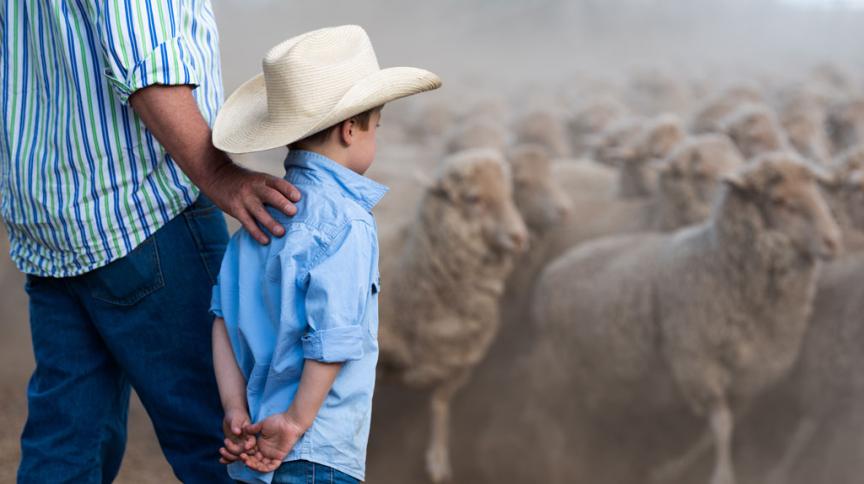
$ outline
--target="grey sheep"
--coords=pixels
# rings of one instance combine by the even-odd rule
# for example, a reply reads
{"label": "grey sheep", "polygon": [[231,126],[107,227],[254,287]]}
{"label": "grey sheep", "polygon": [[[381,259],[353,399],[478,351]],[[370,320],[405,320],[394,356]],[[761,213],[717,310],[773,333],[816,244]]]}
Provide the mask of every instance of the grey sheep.
{"label": "grey sheep", "polygon": [[[571,387],[589,412],[635,411],[645,413],[684,404],[708,421],[708,444],[712,443],[717,454],[711,484],[731,484],[736,482],[730,449],[735,416],[731,402],[747,403],[786,374],[794,363],[808,322],[822,259],[834,257],[842,247],[840,232],[820,192],[816,175],[796,154],[771,152],[724,179],[724,187],[709,221],[671,234],[640,234],[597,240],[566,253],[543,270],[534,293],[532,316],[540,335],[533,353],[538,396],[546,388]],[[698,444],[667,470],[686,467],[705,446]]]}

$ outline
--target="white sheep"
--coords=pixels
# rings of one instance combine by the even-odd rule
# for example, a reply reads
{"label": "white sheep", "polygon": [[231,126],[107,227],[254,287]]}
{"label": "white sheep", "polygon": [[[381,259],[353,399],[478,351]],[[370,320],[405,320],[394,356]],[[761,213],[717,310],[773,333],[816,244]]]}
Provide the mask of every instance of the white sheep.
{"label": "white sheep", "polygon": [[694,114],[690,123],[690,132],[697,134],[715,132],[722,132],[722,121],[743,104],[764,102],[764,96],[759,88],[748,85],[738,85],[722,91],[709,98]]}
{"label": "white sheep", "polygon": [[558,114],[548,109],[534,109],[518,117],[513,124],[513,130],[517,143],[529,143],[543,145],[553,157],[565,157],[570,155],[570,149],[568,138],[565,132],[563,121]]}
{"label": "white sheep", "polygon": [[528,232],[513,202],[510,169],[499,153],[491,150],[471,150],[454,155],[444,160],[435,179],[425,191],[413,222],[403,228],[386,232],[382,244],[381,275],[385,285],[380,298],[380,368],[383,375],[392,377],[406,385],[430,390],[431,429],[427,455],[427,471],[433,482],[440,482],[452,476],[448,447],[449,409],[452,396],[467,380],[473,368],[482,359],[495,336],[498,326],[498,301],[517,254],[524,248]]}
{"label": "white sheep", "polygon": [[824,100],[811,90],[801,88],[783,93],[778,110],[780,122],[788,137],[791,146],[804,157],[817,163],[824,164],[829,162],[831,157],[831,146],[826,130],[827,114]]}
{"label": "white sheep", "polygon": [[613,123],[629,115],[629,109],[617,99],[611,96],[606,95],[596,98],[592,98],[578,106],[568,118],[566,124],[573,155],[582,156],[589,154],[591,140],[604,131]]}
{"label": "white sheep", "polygon": [[758,155],[773,151],[786,150],[789,146],[789,142],[776,114],[771,108],[763,104],[747,104],[738,108],[721,121],[722,129],[734,142],[746,159],[750,160]]}
{"label": "white sheep", "polygon": [[445,148],[445,154],[449,154],[470,149],[481,148],[493,149],[504,152],[509,144],[509,133],[501,123],[491,118],[479,117],[474,117],[453,128],[449,133]]}
{"label": "white sheep", "polygon": [[[693,412],[706,417],[717,457],[711,484],[733,484],[735,480],[730,448],[735,414],[730,402],[746,403],[787,373],[798,355],[799,345],[806,330],[821,260],[835,256],[842,245],[840,231],[820,193],[816,176],[796,154],[772,152],[724,179],[724,188],[710,220],[671,234],[641,234],[596,240],[568,252],[544,269],[536,287],[531,313],[538,328],[538,342],[532,354],[537,396],[547,388],[571,387],[588,412],[635,412],[643,414],[685,403]],[[686,468],[705,446],[699,444],[668,469]]]}

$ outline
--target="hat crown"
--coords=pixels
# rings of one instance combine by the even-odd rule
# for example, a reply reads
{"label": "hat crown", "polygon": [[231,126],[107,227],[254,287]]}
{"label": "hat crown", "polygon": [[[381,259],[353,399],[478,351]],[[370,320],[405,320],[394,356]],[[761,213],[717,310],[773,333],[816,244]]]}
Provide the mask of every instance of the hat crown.
{"label": "hat crown", "polygon": [[266,88],[268,116],[274,122],[295,120],[309,117],[333,108],[352,86],[362,79],[380,70],[377,59],[369,37],[362,27],[353,25],[316,30],[287,41],[272,48],[263,59],[263,71]]}

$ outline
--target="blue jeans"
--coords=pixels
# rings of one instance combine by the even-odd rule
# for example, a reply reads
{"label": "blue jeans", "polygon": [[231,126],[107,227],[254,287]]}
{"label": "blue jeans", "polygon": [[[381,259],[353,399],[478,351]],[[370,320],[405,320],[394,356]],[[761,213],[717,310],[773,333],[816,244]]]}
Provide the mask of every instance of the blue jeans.
{"label": "blue jeans", "polygon": [[273,477],[272,484],[355,484],[361,482],[355,478],[328,466],[304,460],[297,460],[293,461],[283,462],[275,472]]}
{"label": "blue jeans", "polygon": [[185,483],[230,483],[225,467],[218,463],[218,451],[223,439],[221,428],[222,412],[212,366],[210,296],[228,238],[223,215],[215,205],[203,196],[123,258],[83,275],[67,278],[27,277],[31,328],[36,367],[28,386],[28,416],[21,440],[22,455],[18,475],[18,483],[111,483],[119,470],[125,446],[130,385],[136,390],[152,421],[161,446],[176,476]]}

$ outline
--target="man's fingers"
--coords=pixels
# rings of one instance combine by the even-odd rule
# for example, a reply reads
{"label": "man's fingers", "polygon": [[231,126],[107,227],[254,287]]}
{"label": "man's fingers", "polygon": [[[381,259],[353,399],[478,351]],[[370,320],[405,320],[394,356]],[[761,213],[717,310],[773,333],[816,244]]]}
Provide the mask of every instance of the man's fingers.
{"label": "man's fingers", "polygon": [[290,200],[292,202],[296,202],[300,200],[301,194],[297,188],[289,182],[281,178],[276,177],[272,177],[267,180],[267,186],[275,189]]}
{"label": "man's fingers", "polygon": [[280,192],[274,189],[265,187],[262,191],[261,195],[265,204],[277,209],[289,216],[292,216],[296,214],[296,206]]}
{"label": "man's fingers", "polygon": [[269,244],[269,239],[260,229],[253,218],[245,211],[237,214],[236,217],[241,224],[249,233],[254,239],[263,245]]}
{"label": "man's fingers", "polygon": [[273,235],[280,236],[284,235],[284,227],[276,221],[264,207],[264,206],[258,203],[254,203],[247,207],[248,211],[256,220],[259,224],[267,228]]}

